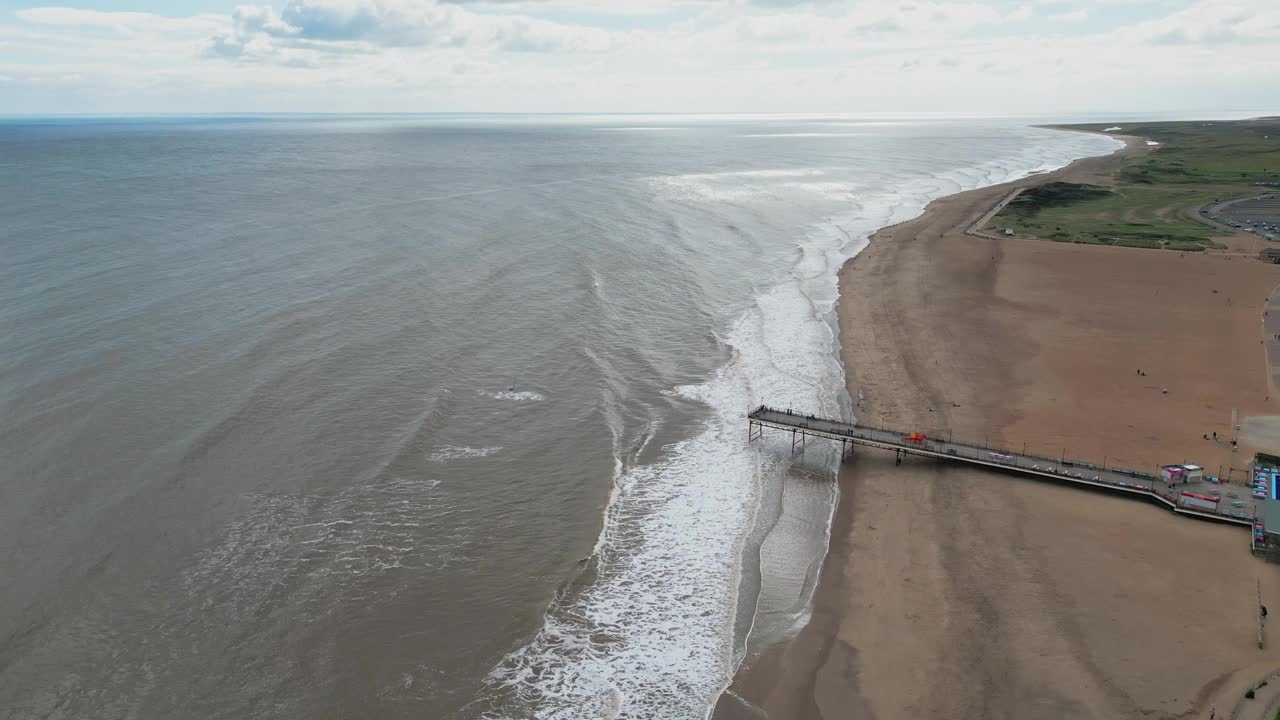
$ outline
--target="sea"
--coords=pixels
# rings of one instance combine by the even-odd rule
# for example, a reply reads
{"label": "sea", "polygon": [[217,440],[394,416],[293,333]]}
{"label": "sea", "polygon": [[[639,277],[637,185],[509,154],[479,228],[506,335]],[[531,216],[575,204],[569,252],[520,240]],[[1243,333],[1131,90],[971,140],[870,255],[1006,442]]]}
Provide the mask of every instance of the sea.
{"label": "sea", "polygon": [[782,432],[749,443],[745,413],[758,403],[854,419],[836,346],[837,272],[877,228],[916,216],[932,198],[1050,170],[1119,147],[1108,137],[1035,128],[1018,119],[861,116],[284,115],[280,116],[0,118],[0,718],[547,718],[705,718],[743,661],[804,625],[837,498],[838,449],[816,443],[795,454]]}

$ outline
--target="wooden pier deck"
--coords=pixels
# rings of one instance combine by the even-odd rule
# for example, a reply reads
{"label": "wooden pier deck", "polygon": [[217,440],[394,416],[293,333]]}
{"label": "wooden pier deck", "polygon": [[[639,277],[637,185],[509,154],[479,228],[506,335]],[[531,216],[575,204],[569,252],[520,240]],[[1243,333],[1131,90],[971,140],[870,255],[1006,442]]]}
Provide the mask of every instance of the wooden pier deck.
{"label": "wooden pier deck", "polygon": [[[810,436],[840,441],[849,453],[855,445],[894,451],[900,461],[904,455],[930,457],[1015,474],[1077,485],[1091,489],[1133,496],[1153,502],[1175,513],[1208,520],[1252,527],[1257,509],[1251,498],[1241,507],[1225,507],[1216,512],[1183,506],[1176,501],[1184,486],[1169,487],[1158,475],[1127,469],[1101,467],[1090,463],[1063,458],[1049,458],[930,436],[922,442],[909,440],[912,433],[892,429],[868,427],[761,406],[748,413],[750,442],[762,436],[765,427],[792,432],[792,449],[800,448]],[[1223,498],[1221,505],[1229,505],[1227,498]]]}

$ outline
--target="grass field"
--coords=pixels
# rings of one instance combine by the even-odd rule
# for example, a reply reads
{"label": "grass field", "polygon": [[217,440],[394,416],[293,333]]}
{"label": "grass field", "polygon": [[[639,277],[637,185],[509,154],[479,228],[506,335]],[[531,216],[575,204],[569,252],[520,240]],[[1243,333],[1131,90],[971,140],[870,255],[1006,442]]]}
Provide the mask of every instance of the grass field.
{"label": "grass field", "polygon": [[[1123,125],[1120,133],[1148,138],[1161,144],[1154,152],[1132,160],[1118,170],[1114,189],[1056,183],[1023,192],[989,223],[988,229],[1012,228],[1015,232],[1058,241],[1186,250],[1202,250],[1221,246],[1210,239],[1224,233],[1188,218],[1199,206],[1217,199],[1261,192],[1258,182],[1280,183],[1280,117],[1226,122],[1169,122]],[[1101,131],[1110,124],[1058,126],[1069,129]]]}

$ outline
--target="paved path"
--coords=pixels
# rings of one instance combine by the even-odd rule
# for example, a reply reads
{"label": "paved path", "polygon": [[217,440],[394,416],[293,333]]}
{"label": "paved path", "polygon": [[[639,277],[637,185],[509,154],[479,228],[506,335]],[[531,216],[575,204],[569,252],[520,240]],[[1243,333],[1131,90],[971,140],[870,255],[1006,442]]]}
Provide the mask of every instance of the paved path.
{"label": "paved path", "polygon": [[1280,385],[1280,287],[1267,299],[1263,321],[1263,336],[1269,368],[1269,383],[1268,387],[1270,394],[1275,396]]}
{"label": "paved path", "polygon": [[1009,237],[1004,235],[986,231],[984,226],[1027,188],[1018,187],[1006,194],[981,216],[966,228],[965,233],[977,237],[997,240]]}

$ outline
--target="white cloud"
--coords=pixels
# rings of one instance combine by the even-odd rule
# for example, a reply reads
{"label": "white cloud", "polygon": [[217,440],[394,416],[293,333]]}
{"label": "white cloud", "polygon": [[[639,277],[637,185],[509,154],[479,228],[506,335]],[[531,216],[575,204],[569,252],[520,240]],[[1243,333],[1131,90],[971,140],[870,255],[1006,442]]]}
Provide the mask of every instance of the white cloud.
{"label": "white cloud", "polygon": [[456,6],[409,0],[289,0],[281,13],[281,20],[298,35],[310,39],[324,41],[369,41],[379,44],[393,46],[448,44],[462,32],[460,25],[467,14]]}
{"label": "white cloud", "polygon": [[231,16],[236,35],[247,36],[263,33],[280,36],[289,36],[297,34],[297,31],[279,18],[271,6],[237,6]]}
{"label": "white cloud", "polygon": [[526,14],[544,12],[549,10],[563,12],[582,12],[603,15],[626,16],[649,16],[660,15],[682,6],[698,6],[710,0],[440,0],[446,3]]}
{"label": "white cloud", "polygon": [[67,28],[101,28],[127,35],[134,32],[175,32],[206,31],[222,22],[218,15],[195,15],[185,18],[172,18],[150,13],[110,13],[99,10],[86,10],[75,8],[31,8],[14,13],[15,17],[44,26],[55,26]]}
{"label": "white cloud", "polygon": [[1192,44],[1219,45],[1225,43],[1280,43],[1280,3],[1271,2],[1259,3],[1240,0],[1216,0],[1212,2],[1201,2],[1163,18],[1143,24],[1134,29],[1134,34],[1141,41],[1163,44]]}
{"label": "white cloud", "polygon": [[1023,5],[1007,13],[1005,17],[1008,21],[1019,22],[1031,19],[1033,12],[1030,6]]}
{"label": "white cloud", "polygon": [[1082,22],[1088,19],[1089,13],[1087,9],[1082,8],[1067,12],[1052,14],[1049,16],[1049,20],[1060,23],[1073,23]]}
{"label": "white cloud", "polygon": [[297,62],[300,53],[337,55],[366,52],[371,48],[450,48],[469,47],[520,52],[599,52],[612,48],[618,39],[614,34],[593,27],[570,26],[534,17],[515,15],[493,15],[470,12],[458,5],[424,0],[289,0],[278,14],[271,6],[242,6],[234,9],[232,29],[215,34],[205,45],[206,56]]}
{"label": "white cloud", "polygon": [[702,29],[693,46],[700,48],[756,47],[850,50],[890,47],[903,48],[923,47],[944,42],[979,28],[998,26],[1006,20],[995,8],[981,3],[963,2],[924,2],[904,5],[873,3],[851,5],[842,12],[829,14],[791,10],[754,14],[738,14],[717,27]]}
{"label": "white cloud", "polygon": [[[1186,89],[1213,94],[1205,106],[1239,106],[1257,98],[1280,97],[1280,58],[1259,49],[1280,45],[1280,3],[1269,0],[1133,0],[1079,0],[1012,4],[1003,0],[917,0],[913,2],[740,0],[259,0],[224,14],[167,17],[146,13],[34,7],[0,21],[0,73],[12,79],[0,91],[0,104],[12,113],[95,103],[121,110],[643,110],[650,109],[798,111],[935,110],[1014,112],[1184,106],[1197,98]],[[66,77],[79,77],[74,92],[66,92]],[[1113,90],[1129,77],[1123,94]]]}

